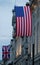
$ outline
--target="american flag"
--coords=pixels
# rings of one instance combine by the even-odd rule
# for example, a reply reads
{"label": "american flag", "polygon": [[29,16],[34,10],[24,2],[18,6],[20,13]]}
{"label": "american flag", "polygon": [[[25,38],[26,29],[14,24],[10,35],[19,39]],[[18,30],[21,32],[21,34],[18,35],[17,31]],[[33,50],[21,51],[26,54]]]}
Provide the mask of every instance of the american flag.
{"label": "american flag", "polygon": [[32,18],[30,6],[29,5],[27,6],[22,7],[24,6],[15,6],[15,10],[16,18],[16,36],[31,36],[32,34]]}
{"label": "american flag", "polygon": [[10,46],[2,46],[2,59],[6,60],[10,58]]}

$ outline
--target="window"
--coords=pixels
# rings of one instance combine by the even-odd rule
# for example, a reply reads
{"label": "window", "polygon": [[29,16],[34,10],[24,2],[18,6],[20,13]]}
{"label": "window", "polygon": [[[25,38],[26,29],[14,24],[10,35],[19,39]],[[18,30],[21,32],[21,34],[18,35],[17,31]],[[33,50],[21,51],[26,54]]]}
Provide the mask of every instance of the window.
{"label": "window", "polygon": [[28,54],[28,48],[25,48],[25,54]]}
{"label": "window", "polygon": [[21,46],[22,42],[20,38],[17,40],[16,49],[16,56],[17,58],[20,54],[21,56],[22,48],[22,44]]}

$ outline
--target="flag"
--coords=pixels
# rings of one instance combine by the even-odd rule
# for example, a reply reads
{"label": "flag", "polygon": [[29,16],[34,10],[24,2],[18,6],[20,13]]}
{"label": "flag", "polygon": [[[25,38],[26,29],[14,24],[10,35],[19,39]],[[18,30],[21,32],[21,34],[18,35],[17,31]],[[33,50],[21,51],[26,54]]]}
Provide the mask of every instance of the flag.
{"label": "flag", "polygon": [[32,18],[30,6],[29,5],[27,6],[22,7],[24,6],[15,6],[15,10],[16,18],[16,36],[31,36],[32,34]]}
{"label": "flag", "polygon": [[6,60],[10,58],[10,46],[2,46],[2,59]]}

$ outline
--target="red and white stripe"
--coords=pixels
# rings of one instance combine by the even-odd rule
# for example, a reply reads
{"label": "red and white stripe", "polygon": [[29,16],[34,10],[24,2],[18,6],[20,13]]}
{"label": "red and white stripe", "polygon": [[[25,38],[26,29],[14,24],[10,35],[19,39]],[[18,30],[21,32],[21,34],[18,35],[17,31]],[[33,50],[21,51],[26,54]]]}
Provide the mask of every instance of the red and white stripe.
{"label": "red and white stripe", "polygon": [[27,24],[26,17],[26,7],[24,7],[24,27],[25,25],[24,30],[24,34],[26,37],[26,28]]}
{"label": "red and white stripe", "polygon": [[19,20],[20,26],[19,24],[19,29],[20,33],[19,31],[19,36],[21,36],[21,31],[22,33],[21,28],[22,30],[22,24],[21,26],[22,22],[22,18],[20,17],[19,16]]}
{"label": "red and white stripe", "polygon": [[16,28],[17,26],[16,30],[17,28],[16,33],[17,31],[17,36],[19,36],[19,18],[17,16],[16,26],[17,24]]}
{"label": "red and white stripe", "polygon": [[22,17],[22,36],[24,36],[24,17]]}
{"label": "red and white stripe", "polygon": [[28,8],[29,12],[28,10],[29,18],[29,36],[33,35],[32,34],[32,22],[31,11],[29,5]]}

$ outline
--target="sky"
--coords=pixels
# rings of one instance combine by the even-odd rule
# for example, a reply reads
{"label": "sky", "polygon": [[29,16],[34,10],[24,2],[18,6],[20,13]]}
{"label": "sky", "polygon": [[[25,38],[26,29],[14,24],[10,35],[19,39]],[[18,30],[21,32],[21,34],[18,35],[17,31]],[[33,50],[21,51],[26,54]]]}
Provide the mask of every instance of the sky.
{"label": "sky", "polygon": [[19,5],[25,5],[28,0],[0,0],[0,60],[2,60],[2,46],[5,45],[9,45],[10,43],[11,38],[12,40],[12,32],[13,28],[12,27],[12,14],[13,16],[12,12],[12,8],[13,10],[15,5],[21,6]]}

